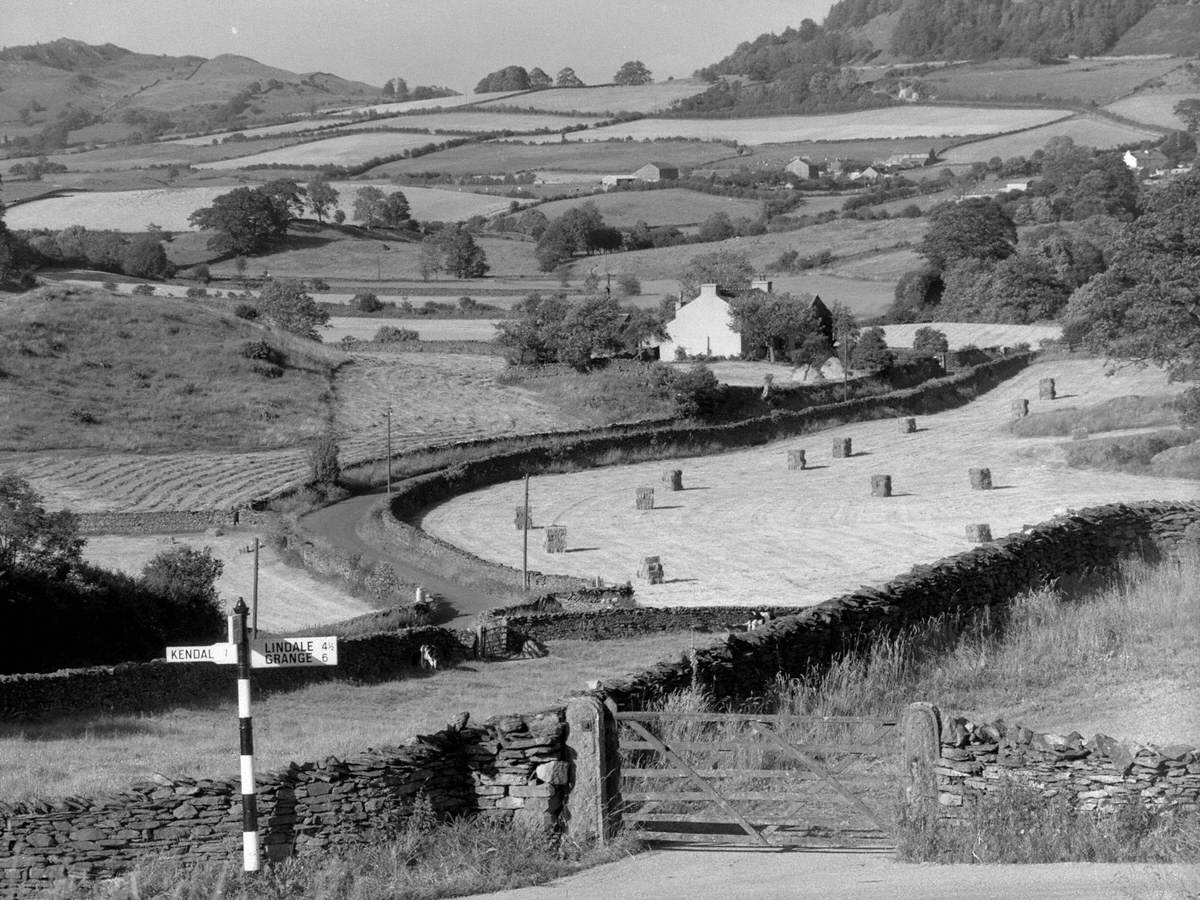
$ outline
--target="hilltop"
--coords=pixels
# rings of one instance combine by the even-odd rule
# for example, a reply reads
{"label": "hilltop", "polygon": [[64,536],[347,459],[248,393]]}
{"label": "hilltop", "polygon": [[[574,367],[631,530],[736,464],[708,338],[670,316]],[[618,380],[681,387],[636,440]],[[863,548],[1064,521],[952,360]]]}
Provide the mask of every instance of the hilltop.
{"label": "hilltop", "polygon": [[64,37],[45,44],[11,47],[0,51],[0,131],[9,152],[41,153],[78,142],[144,140],[164,133],[244,128],[254,124],[307,114],[324,107],[367,103],[382,96],[378,87],[321,72],[295,73],[240,56],[223,55],[210,59],[198,56],[173,56],[138,53],[112,44],[96,45]]}

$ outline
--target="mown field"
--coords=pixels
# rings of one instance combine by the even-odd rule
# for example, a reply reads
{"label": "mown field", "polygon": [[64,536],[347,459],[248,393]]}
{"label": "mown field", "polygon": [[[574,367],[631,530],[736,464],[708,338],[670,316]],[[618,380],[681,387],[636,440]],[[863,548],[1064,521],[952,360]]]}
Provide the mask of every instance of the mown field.
{"label": "mown field", "polygon": [[1146,92],[1123,98],[1103,107],[1104,110],[1129,119],[1166,129],[1181,130],[1185,128],[1185,122],[1174,113],[1174,106],[1184,99],[1200,99],[1200,86],[1189,92]]}
{"label": "mown field", "polygon": [[[108,170],[119,169],[197,165],[219,160],[249,155],[291,145],[299,139],[294,136],[278,136],[244,143],[239,142],[215,145],[187,146],[171,143],[152,143],[113,146],[78,152],[48,155],[50,160],[67,166],[71,172],[89,172],[102,173]],[[14,158],[7,161],[8,164],[33,161],[32,158]]]}
{"label": "mown field", "polygon": [[[500,434],[551,430],[579,423],[522,388],[499,385],[495,378],[505,367],[502,358],[429,353],[407,355],[359,353],[337,375],[324,411],[340,440],[342,464],[384,457],[386,444],[385,409],[392,406],[392,442],[395,453],[422,445]],[[77,449],[73,441],[60,436],[55,450],[0,454],[0,468],[25,476],[53,507],[69,506],[80,511],[126,510],[225,509],[306,479],[308,471],[307,452],[302,443],[278,450],[254,452],[216,452],[203,443],[186,452],[133,453]],[[217,424],[235,430],[242,422],[236,416],[226,416]],[[40,438],[44,442],[58,436],[49,429]],[[37,397],[21,394],[21,402],[32,402]],[[26,443],[32,443],[39,433],[33,431]],[[185,430],[175,440],[187,440]]]}
{"label": "mown field", "polygon": [[[103,191],[77,193],[33,201],[16,206],[6,213],[6,222],[12,228],[44,228],[59,229],[77,224],[92,229],[113,229],[126,232],[143,232],[151,222],[168,231],[182,232],[192,230],[188,218],[196,210],[210,205],[216,197],[234,189],[239,184],[231,182],[223,185],[111,192]],[[496,196],[451,189],[404,187],[403,191],[410,204],[413,217],[420,220],[457,221],[476,215],[488,216],[508,209],[510,200]],[[390,194],[396,187],[385,182],[339,182],[331,183],[340,193],[337,206],[345,212],[349,221],[354,222],[355,192],[363,187],[373,185]]]}
{"label": "mown field", "polygon": [[1176,58],[1114,58],[1078,59],[1059,64],[1039,66],[1024,60],[1005,60],[949,66],[921,75],[921,81],[929,85],[938,99],[973,100],[1018,100],[1057,99],[1102,105],[1116,100],[1147,82],[1182,66],[1183,62]]}
{"label": "mown field", "polygon": [[334,116],[338,115],[369,114],[373,113],[380,116],[390,116],[417,111],[425,111],[437,109],[449,109],[492,101],[523,94],[520,90],[496,92],[475,93],[421,100],[325,108],[318,111],[322,115]]}
{"label": "mown field", "polygon": [[216,162],[195,164],[197,168],[224,171],[251,165],[286,165],[309,166],[332,165],[355,165],[374,158],[395,154],[444,139],[430,134],[380,131],[347,134],[270,149]]}
{"label": "mown field", "polygon": [[926,326],[942,332],[946,335],[951,351],[972,345],[981,348],[1003,346],[1014,347],[1023,342],[1036,349],[1041,341],[1061,338],[1062,330],[1061,325],[1018,325],[981,323],[933,322],[913,324],[895,324],[883,326],[886,341],[890,347],[911,347],[915,331]]}
{"label": "mown field", "polygon": [[698,224],[714,213],[724,212],[732,219],[743,217],[757,218],[761,211],[761,205],[758,201],[717,196],[681,189],[664,189],[651,191],[620,191],[596,194],[576,199],[554,201],[541,205],[537,208],[550,219],[557,218],[570,209],[589,203],[594,204],[603,216],[607,224],[617,226],[631,226],[642,220],[651,226]]}
{"label": "mown field", "polygon": [[1161,138],[1160,132],[1136,128],[1093,116],[1079,115],[1066,120],[1016,133],[964,144],[949,149],[942,155],[946,161],[952,163],[966,163],[987,160],[996,156],[1005,159],[1020,155],[1028,157],[1035,151],[1043,148],[1053,137],[1064,136],[1072,138],[1077,144],[1104,149]]}
{"label": "mown field", "polygon": [[662,140],[633,143],[615,140],[604,142],[563,144],[554,142],[533,144],[519,141],[499,141],[457,147],[432,155],[388,163],[370,170],[371,177],[388,177],[394,174],[436,172],[453,175],[516,173],[526,171],[544,171],[603,174],[630,173],[651,160],[661,160],[686,168],[706,165],[737,155],[729,145],[701,140]]}
{"label": "mown field", "polygon": [[[536,522],[566,525],[568,554],[546,554],[539,540],[531,541],[530,566],[536,570],[618,581],[633,579],[643,556],[660,555],[667,579],[660,586],[637,582],[639,601],[651,605],[704,605],[714,603],[813,604],[862,584],[880,584],[910,566],[971,549],[964,530],[969,523],[987,522],[996,537],[1049,518],[1058,510],[1129,500],[1196,498],[1197,482],[1067,467],[1061,438],[1019,438],[1008,431],[1011,399],[1028,398],[1032,411],[1088,405],[1121,395],[1178,392],[1159,369],[1123,370],[1108,378],[1101,360],[1061,359],[1038,363],[963,408],[918,418],[918,433],[900,434],[894,419],[851,424],[757,448],[713,456],[533,477],[529,489]],[[511,507],[520,501],[521,484],[509,482],[457,497],[428,511],[422,523],[434,534],[484,558],[520,566],[521,545],[511,537]],[[997,489],[989,492],[970,490],[968,468],[989,466]],[[683,469],[683,493],[663,493],[659,474],[666,467]],[[657,485],[655,510],[635,510],[634,491],[640,485]],[[888,498],[871,497],[869,479],[874,474],[891,474],[894,494]],[[811,470],[788,471],[787,449],[806,448]],[[1038,380],[1054,376],[1062,400],[1038,400]],[[831,459],[830,445],[841,438],[852,438],[854,457]]]}
{"label": "mown field", "polygon": [[663,111],[677,101],[703,92],[709,85],[694,79],[679,79],[636,86],[609,85],[579,88],[542,90],[484,102],[483,108],[505,107],[540,110],[558,113],[580,112],[601,115],[629,112],[648,114]]}
{"label": "mown field", "polygon": [[416,331],[421,340],[454,340],[491,341],[495,336],[497,319],[441,319],[423,318],[372,318],[332,316],[326,328],[322,329],[322,337],[325,342],[336,343],[348,336],[360,341],[369,341],[380,327],[389,326],[404,328]]}
{"label": "mown field", "polygon": [[1065,117],[1067,113],[1059,110],[911,106],[814,116],[785,116],[739,119],[645,119],[570,133],[568,140],[593,140],[677,137],[707,140],[734,140],[744,144],[762,144],[803,141],[840,141],[866,139],[932,137],[1001,133],[1051,122]]}

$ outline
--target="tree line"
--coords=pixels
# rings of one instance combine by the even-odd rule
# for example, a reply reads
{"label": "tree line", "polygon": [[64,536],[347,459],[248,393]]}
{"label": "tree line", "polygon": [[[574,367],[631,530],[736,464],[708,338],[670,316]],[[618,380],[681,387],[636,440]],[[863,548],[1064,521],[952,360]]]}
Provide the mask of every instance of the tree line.
{"label": "tree line", "polygon": [[[490,73],[482,78],[474,88],[474,93],[507,92],[541,90],[551,88],[583,88],[586,84],[578,77],[573,68],[567,67],[560,69],[553,79],[539,67],[528,69],[519,65],[510,65]],[[653,82],[652,74],[641,60],[631,60],[622,64],[613,77],[613,83],[620,85],[639,85]]]}

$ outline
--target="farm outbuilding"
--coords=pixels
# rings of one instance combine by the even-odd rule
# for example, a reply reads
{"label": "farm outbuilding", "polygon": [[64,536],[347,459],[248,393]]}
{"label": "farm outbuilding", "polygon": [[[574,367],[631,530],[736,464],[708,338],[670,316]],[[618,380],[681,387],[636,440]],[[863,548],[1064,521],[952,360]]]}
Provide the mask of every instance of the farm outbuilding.
{"label": "farm outbuilding", "polygon": [[1126,151],[1123,158],[1126,165],[1141,175],[1151,176],[1160,175],[1167,171],[1170,167],[1169,159],[1160,151],[1151,149],[1152,150],[1136,150]]}
{"label": "farm outbuilding", "polygon": [[819,177],[822,171],[822,167],[820,163],[815,163],[806,158],[797,156],[795,157],[784,167],[786,171],[803,179],[814,179]]}
{"label": "farm outbuilding", "polygon": [[638,169],[633,173],[634,177],[641,181],[646,182],[673,181],[679,179],[679,168],[668,164],[659,162],[649,162]]}

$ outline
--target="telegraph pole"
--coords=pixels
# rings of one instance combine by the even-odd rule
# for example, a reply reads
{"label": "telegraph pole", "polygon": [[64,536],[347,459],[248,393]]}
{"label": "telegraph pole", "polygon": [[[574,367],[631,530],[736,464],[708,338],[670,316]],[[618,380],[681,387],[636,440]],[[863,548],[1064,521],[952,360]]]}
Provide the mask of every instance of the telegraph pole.
{"label": "telegraph pole", "polygon": [[391,421],[392,411],[390,405],[385,410],[387,426],[387,438],[386,442],[387,454],[387,496],[390,502],[392,494],[392,468]]}
{"label": "telegraph pole", "polygon": [[259,579],[259,569],[260,539],[255,535],[253,548],[254,560],[254,568],[252,589],[251,610],[251,629],[253,638],[257,638],[258,599]]}
{"label": "telegraph pole", "polygon": [[529,502],[529,476],[527,473],[524,478],[524,505],[523,528],[523,585],[525,590],[529,590],[530,582],[528,567],[528,537],[530,521]]}

